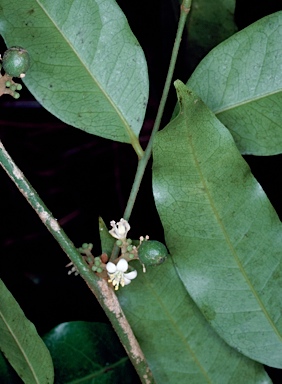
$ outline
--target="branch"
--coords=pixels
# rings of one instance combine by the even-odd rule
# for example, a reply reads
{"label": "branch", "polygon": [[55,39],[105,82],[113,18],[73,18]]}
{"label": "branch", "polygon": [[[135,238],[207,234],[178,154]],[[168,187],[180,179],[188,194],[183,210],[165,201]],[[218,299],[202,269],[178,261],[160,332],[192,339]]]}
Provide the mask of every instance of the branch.
{"label": "branch", "polygon": [[155,136],[159,129],[164,110],[168,95],[171,84],[179,49],[184,28],[186,23],[187,17],[191,7],[192,0],[183,0],[182,4],[180,8],[180,17],[174,45],[173,48],[167,76],[164,87],[159,107],[152,132],[151,136],[143,156],[139,161],[134,181],[123,217],[125,220],[129,221],[132,211],[139,189],[145,170],[152,153],[152,149],[153,143]]}
{"label": "branch", "polygon": [[138,343],[113,291],[108,285],[106,281],[96,276],[89,268],[75,247],[41,199],[9,155],[0,140],[0,164],[38,215],[43,223],[58,242],[64,251],[70,259],[95,296],[105,312],[113,326],[131,361],[140,377],[142,384],[154,384],[153,377]]}

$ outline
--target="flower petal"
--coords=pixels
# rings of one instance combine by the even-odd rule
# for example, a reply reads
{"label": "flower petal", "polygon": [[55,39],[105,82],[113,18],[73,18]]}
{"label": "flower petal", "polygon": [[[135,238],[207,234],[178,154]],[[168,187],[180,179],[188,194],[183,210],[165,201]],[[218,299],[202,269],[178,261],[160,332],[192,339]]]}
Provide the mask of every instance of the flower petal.
{"label": "flower petal", "polygon": [[131,280],[126,278],[124,275],[123,279],[124,285],[127,285],[131,283]]}
{"label": "flower petal", "polygon": [[107,271],[111,274],[115,273],[117,269],[117,267],[114,263],[110,262],[109,261],[106,265],[106,267]]}
{"label": "flower petal", "polygon": [[122,238],[126,238],[126,234],[127,234],[126,230],[124,226],[120,224],[121,225],[118,225],[117,231],[121,239]]}
{"label": "flower petal", "polygon": [[122,239],[120,240],[126,239],[127,234],[130,229],[130,226],[128,222],[122,218],[121,218],[119,222],[111,221],[110,223],[112,227],[112,228],[109,232],[112,236],[118,239]]}
{"label": "flower petal", "polygon": [[137,276],[137,271],[135,270],[132,271],[124,274],[124,278],[131,280],[135,279]]}
{"label": "flower petal", "polygon": [[131,228],[130,225],[127,220],[126,220],[122,218],[121,217],[120,222],[117,223],[119,228],[119,232],[121,230],[123,233],[126,232],[126,235],[127,233],[130,229]]}
{"label": "flower petal", "polygon": [[125,272],[127,271],[128,267],[128,262],[124,259],[120,259],[118,262],[116,267],[118,271]]}

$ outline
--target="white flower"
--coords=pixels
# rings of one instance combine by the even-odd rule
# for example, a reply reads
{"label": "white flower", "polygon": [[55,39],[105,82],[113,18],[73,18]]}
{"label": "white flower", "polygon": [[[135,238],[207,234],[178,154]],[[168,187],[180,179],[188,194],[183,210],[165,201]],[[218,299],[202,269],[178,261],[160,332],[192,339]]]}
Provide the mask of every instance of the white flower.
{"label": "white flower", "polygon": [[131,271],[133,272],[125,273],[127,271],[128,267],[128,262],[124,259],[120,259],[116,266],[114,263],[110,262],[106,263],[106,267],[108,274],[109,278],[108,282],[112,283],[115,288],[115,290],[118,290],[120,284],[122,286],[130,284],[133,279],[137,277],[137,271],[135,270]]}
{"label": "white flower", "polygon": [[117,239],[124,240],[122,239],[126,239],[127,234],[130,229],[130,226],[128,222],[122,218],[121,218],[119,222],[111,221],[111,223],[110,223],[113,228],[109,231],[110,234]]}

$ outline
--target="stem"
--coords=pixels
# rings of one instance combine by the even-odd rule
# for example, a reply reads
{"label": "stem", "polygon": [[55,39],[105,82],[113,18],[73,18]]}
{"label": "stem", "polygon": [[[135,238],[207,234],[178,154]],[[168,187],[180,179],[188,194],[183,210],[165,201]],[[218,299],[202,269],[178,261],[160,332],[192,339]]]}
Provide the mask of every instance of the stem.
{"label": "stem", "polygon": [[143,157],[144,153],[144,152],[140,144],[139,140],[136,136],[132,136],[131,139],[131,144],[135,151],[137,155],[139,160]]}
{"label": "stem", "polygon": [[[0,163],[9,176],[39,216],[43,223],[58,242],[64,251],[70,259],[95,296],[111,322],[140,378],[142,384],[154,384],[154,379],[145,359],[144,355],[120,306],[117,298],[113,290],[108,285],[106,281],[96,276],[89,268],[73,244],[54,218],[51,213],[39,197],[37,193],[13,161],[0,141]],[[135,178],[124,215],[125,220],[129,220],[136,198],[147,164],[152,152],[152,147],[154,138],[159,128],[172,79],[181,39],[187,16],[189,12],[192,0],[183,0],[181,7],[180,18],[168,72],[160,104],[150,140],[144,153],[138,140],[132,140],[132,145],[138,156],[139,160]]]}
{"label": "stem", "polygon": [[180,17],[177,30],[175,42],[173,48],[167,76],[164,87],[159,107],[154,125],[151,136],[143,156],[139,161],[135,177],[125,211],[124,212],[123,218],[128,221],[131,215],[132,211],[139,189],[146,167],[151,156],[152,150],[153,141],[157,132],[159,129],[164,109],[167,99],[172,80],[173,75],[178,54],[181,41],[182,34],[184,29],[187,17],[191,7],[192,0],[183,0],[180,10]]}
{"label": "stem", "polygon": [[[182,34],[184,29],[187,17],[191,7],[192,0],[183,0],[182,4],[180,8],[180,17],[177,30],[175,41],[172,52],[171,58],[167,75],[160,103],[150,139],[143,155],[139,160],[133,184],[131,190],[123,216],[125,220],[129,221],[136,199],[144,174],[147,165],[152,153],[153,139],[154,141],[155,136],[159,129],[164,110],[172,80],[173,75],[178,54],[181,41]],[[110,259],[112,261],[117,258],[120,250],[115,244]]]}
{"label": "stem", "polygon": [[113,291],[108,285],[106,281],[96,276],[89,268],[73,244],[54,218],[51,213],[39,197],[37,193],[33,188],[20,170],[13,161],[0,141],[0,164],[36,212],[44,224],[58,242],[64,251],[70,259],[95,296],[105,312],[113,326],[131,361],[139,375],[143,384],[150,384],[154,383],[153,377],[138,343]]}

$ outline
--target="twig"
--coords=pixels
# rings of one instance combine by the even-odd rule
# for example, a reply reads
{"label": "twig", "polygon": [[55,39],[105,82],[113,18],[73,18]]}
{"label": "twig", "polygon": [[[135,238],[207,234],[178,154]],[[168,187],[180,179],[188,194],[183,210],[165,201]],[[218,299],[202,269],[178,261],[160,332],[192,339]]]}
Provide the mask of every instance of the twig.
{"label": "twig", "polygon": [[[123,216],[125,220],[129,221],[136,199],[144,174],[147,165],[152,153],[152,149],[153,143],[155,136],[159,129],[164,110],[172,80],[179,49],[183,32],[189,11],[190,11],[192,0],[184,0],[180,8],[180,17],[177,30],[175,42],[173,48],[167,76],[164,87],[159,107],[153,128],[151,136],[145,151],[143,157],[139,159],[134,181],[131,190]],[[119,248],[115,246],[112,251],[111,260],[117,258],[119,252]]]}
{"label": "twig", "polygon": [[44,224],[57,241],[75,266],[77,270],[92,291],[108,317],[113,326],[131,361],[140,377],[142,384],[154,384],[153,377],[138,343],[113,291],[108,285],[106,281],[98,277],[92,272],[75,247],[41,199],[9,155],[0,140],[0,164],[38,215]]}
{"label": "twig", "polygon": [[123,218],[128,221],[131,215],[132,211],[139,189],[146,167],[151,156],[153,143],[155,136],[159,129],[164,110],[172,80],[173,75],[178,54],[182,36],[188,14],[190,10],[191,6],[192,0],[183,0],[182,4],[180,8],[180,17],[174,45],[173,48],[171,58],[167,75],[161,99],[155,122],[153,128],[151,136],[147,146],[143,157],[139,160],[137,169],[135,177],[125,211],[124,210]]}

